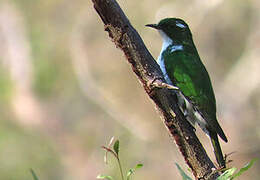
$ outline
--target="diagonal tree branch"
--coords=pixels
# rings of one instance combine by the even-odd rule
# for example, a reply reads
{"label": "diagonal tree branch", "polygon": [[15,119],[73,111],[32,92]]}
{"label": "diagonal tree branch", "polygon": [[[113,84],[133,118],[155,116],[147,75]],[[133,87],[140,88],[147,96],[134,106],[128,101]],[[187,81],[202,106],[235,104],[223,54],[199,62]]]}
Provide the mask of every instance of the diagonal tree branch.
{"label": "diagonal tree branch", "polygon": [[163,75],[159,67],[145,46],[137,31],[133,28],[129,21],[115,0],[92,0],[94,7],[101,18],[105,26],[105,31],[107,31],[112,40],[124,53],[128,62],[132,65],[132,69],[140,80],[146,92],[154,102],[161,113],[164,123],[173,139],[174,139],[187,164],[191,169],[195,178],[198,179],[216,179],[219,175],[214,172],[215,166],[209,158],[200,142],[196,136],[191,126],[185,118],[178,107],[176,94],[172,91],[165,88],[157,88],[161,85],[166,82],[163,77]]}

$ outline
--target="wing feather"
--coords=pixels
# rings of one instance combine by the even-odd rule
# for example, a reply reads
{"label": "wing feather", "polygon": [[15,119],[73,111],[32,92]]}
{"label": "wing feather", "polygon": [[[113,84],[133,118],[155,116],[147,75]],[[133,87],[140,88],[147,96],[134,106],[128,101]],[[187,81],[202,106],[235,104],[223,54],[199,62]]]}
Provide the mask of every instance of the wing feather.
{"label": "wing feather", "polygon": [[194,54],[184,51],[177,51],[173,52],[167,51],[164,55],[166,71],[169,77],[174,84],[179,87],[185,97],[191,101],[194,106],[198,109],[202,116],[216,116],[216,103],[214,94],[210,79],[208,74],[198,55],[199,54]]}
{"label": "wing feather", "polygon": [[222,129],[217,121],[216,114],[216,102],[215,97],[211,83],[210,78],[206,69],[201,61],[196,49],[197,48],[184,47],[183,50],[171,51],[172,46],[169,46],[163,54],[166,71],[169,77],[175,86],[179,87],[182,93],[192,104],[194,108],[198,111],[208,124],[208,130],[213,131],[219,134],[222,139],[227,142],[227,139]]}

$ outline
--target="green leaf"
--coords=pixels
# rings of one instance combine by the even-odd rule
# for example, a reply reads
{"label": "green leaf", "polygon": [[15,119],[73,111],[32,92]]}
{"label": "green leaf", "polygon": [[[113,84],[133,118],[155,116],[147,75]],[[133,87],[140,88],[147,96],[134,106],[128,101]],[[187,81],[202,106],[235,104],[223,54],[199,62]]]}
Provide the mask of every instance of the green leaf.
{"label": "green leaf", "polygon": [[30,169],[31,173],[33,177],[33,180],[39,180],[37,176],[33,170],[34,169]]}
{"label": "green leaf", "polygon": [[127,180],[130,180],[130,177],[136,170],[141,168],[142,166],[143,168],[143,164],[138,164],[134,167],[136,168],[131,168],[127,173]]}
{"label": "green leaf", "polygon": [[115,142],[113,148],[116,154],[118,155],[119,151],[119,140],[115,140],[117,141]]}
{"label": "green leaf", "polygon": [[142,166],[143,168],[143,164],[137,164],[135,168],[136,170],[141,168]]}
{"label": "green leaf", "polygon": [[220,174],[222,175],[218,177],[217,180],[229,180],[237,169],[238,168],[233,167],[235,168],[231,168],[227,170],[222,174]]}
{"label": "green leaf", "polygon": [[253,164],[257,161],[257,158],[253,159],[242,168],[236,173],[231,177],[231,180],[239,176],[250,168],[251,168]]}
{"label": "green leaf", "polygon": [[95,178],[99,179],[103,179],[112,180],[114,179],[110,176],[104,175],[99,175]]}
{"label": "green leaf", "polygon": [[134,169],[130,168],[132,169],[128,169],[130,170],[128,171],[126,176],[127,178],[127,180],[129,180],[131,175],[134,173]]}
{"label": "green leaf", "polygon": [[182,177],[182,180],[192,180],[192,178],[187,175],[181,168],[177,163],[175,163]]}

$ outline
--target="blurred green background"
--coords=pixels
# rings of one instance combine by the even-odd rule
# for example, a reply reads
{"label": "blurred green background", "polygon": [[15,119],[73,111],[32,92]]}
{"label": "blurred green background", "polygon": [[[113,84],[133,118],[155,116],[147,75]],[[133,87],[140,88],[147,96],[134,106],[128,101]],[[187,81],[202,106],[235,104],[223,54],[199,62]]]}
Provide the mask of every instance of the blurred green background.
{"label": "blurred green background", "polygon": [[[105,165],[103,161],[104,152],[100,147],[106,144],[112,136],[120,140],[122,165],[126,171],[137,163],[143,163],[144,167],[133,176],[137,180],[181,179],[174,162],[179,163],[183,169],[187,168],[181,155],[169,136],[157,112],[126,61],[122,52],[115,47],[104,30],[103,24],[92,6],[92,2],[88,0],[0,0],[0,7],[0,163],[0,179],[25,180],[32,179],[29,169],[33,168],[40,179],[57,180],[94,180],[99,173],[108,174],[118,178],[117,164],[110,158],[110,165]],[[260,31],[260,3],[256,0],[142,0],[120,0],[119,3],[155,58],[159,55],[161,44],[161,38],[157,32],[143,26],[148,23],[156,23],[164,17],[181,17],[189,24],[200,55],[211,77],[216,95],[219,121],[229,140],[228,144],[221,142],[225,154],[236,152],[228,158],[234,160],[229,166],[241,167],[252,159],[260,156]],[[238,178],[248,180],[260,179],[260,163],[258,162],[247,173]],[[212,159],[214,157],[209,139],[197,128],[198,135]]]}

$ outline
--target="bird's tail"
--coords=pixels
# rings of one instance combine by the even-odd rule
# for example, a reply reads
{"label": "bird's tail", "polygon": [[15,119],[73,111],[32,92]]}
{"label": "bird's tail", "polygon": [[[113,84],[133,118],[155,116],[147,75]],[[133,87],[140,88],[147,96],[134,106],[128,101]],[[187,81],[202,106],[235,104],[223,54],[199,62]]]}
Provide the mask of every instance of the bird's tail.
{"label": "bird's tail", "polygon": [[217,133],[213,132],[210,132],[210,137],[212,145],[214,149],[214,152],[217,162],[221,168],[225,168],[226,167],[226,163],[224,158],[223,155],[220,145],[218,138],[218,137]]}

